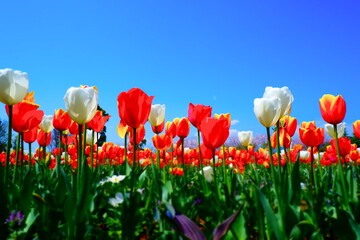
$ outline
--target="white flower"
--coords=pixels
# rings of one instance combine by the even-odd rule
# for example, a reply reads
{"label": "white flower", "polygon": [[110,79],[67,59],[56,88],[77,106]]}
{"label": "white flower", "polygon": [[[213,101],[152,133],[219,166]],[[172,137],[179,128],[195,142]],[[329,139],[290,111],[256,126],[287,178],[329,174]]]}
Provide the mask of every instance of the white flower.
{"label": "white flower", "polygon": [[116,193],[115,198],[110,198],[109,200],[109,204],[113,206],[113,207],[117,207],[124,202],[124,197],[122,193],[121,192],[117,192],[119,193]]}
{"label": "white flower", "polygon": [[281,108],[281,102],[280,98],[274,97],[270,98],[256,98],[254,101],[254,112],[259,122],[264,126],[268,128],[272,126],[279,120]]}
{"label": "white flower", "polygon": [[72,120],[79,124],[84,124],[90,121],[94,116],[96,112],[98,104],[98,92],[92,87],[81,88],[71,87],[67,91],[64,97],[66,108],[67,111]]}
{"label": "white flower", "polygon": [[306,151],[301,151],[299,152],[300,156],[300,160],[301,159],[305,160],[309,158],[310,154],[310,152]]}
{"label": "white flower", "polygon": [[239,132],[238,133],[238,137],[241,144],[246,147],[252,143],[253,137],[253,132],[251,131],[241,131]]}
{"label": "white flower", "polygon": [[[213,180],[213,168],[211,166],[207,166],[203,168],[204,176],[204,178],[207,180],[205,181],[212,182]],[[202,173],[201,171],[200,173]]]}
{"label": "white flower", "polygon": [[29,84],[28,77],[27,73],[19,71],[15,71],[11,69],[0,69],[0,102],[1,102],[7,105],[13,105],[22,101],[26,96],[28,89]]}
{"label": "white flower", "polygon": [[124,175],[114,175],[111,177],[109,177],[107,181],[110,182],[114,183],[118,183],[123,180],[124,180],[126,176]]}
{"label": "white flower", "polygon": [[293,100],[294,100],[293,96],[288,87],[276,88],[270,87],[266,87],[263,97],[266,98],[276,97],[280,99],[281,103],[280,118],[285,115],[285,114],[290,112]]}
{"label": "white flower", "polygon": [[[335,139],[335,135],[334,126],[333,124],[325,124],[325,130],[328,135],[333,139]],[[340,138],[344,135],[346,124],[345,122],[340,122],[342,123],[337,124],[337,128],[338,138]]]}
{"label": "white flower", "polygon": [[43,132],[48,133],[49,133],[54,129],[53,124],[53,115],[44,115],[40,124],[39,125],[39,126]]}
{"label": "white flower", "polygon": [[86,143],[90,145],[93,145],[97,143],[98,139],[98,134],[94,134],[94,138],[92,143],[92,135],[93,131],[89,129],[87,129],[86,132]]}
{"label": "white flower", "polygon": [[162,124],[164,122],[165,118],[165,105],[157,104],[151,106],[151,109],[149,117],[149,121],[152,126],[158,126]]}
{"label": "white flower", "polygon": [[322,151],[320,154],[320,158],[319,155],[318,153],[317,153],[312,156],[314,156],[314,160],[316,161],[320,161],[322,158],[324,154]]}

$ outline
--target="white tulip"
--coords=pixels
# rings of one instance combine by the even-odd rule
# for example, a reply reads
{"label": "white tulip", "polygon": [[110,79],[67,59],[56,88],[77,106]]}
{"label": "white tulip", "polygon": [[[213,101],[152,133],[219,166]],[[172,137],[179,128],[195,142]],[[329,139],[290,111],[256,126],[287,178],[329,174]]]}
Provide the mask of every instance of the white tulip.
{"label": "white tulip", "polygon": [[0,72],[0,101],[5,104],[8,105],[13,105],[20,102],[26,97],[28,90],[29,83],[28,81],[28,77],[27,73],[19,71],[15,71],[11,69],[1,69]]}
{"label": "white tulip", "polygon": [[270,97],[272,98],[256,98],[254,101],[254,112],[259,122],[264,126],[268,128],[272,126],[279,120],[281,108],[281,102],[280,98],[274,97]]}
{"label": "white tulip", "polygon": [[157,104],[151,106],[151,109],[149,117],[149,121],[152,126],[158,126],[162,124],[164,122],[165,118],[165,105]]}
{"label": "white tulip", "polygon": [[300,151],[299,153],[300,157],[299,155],[300,159],[301,159],[305,160],[309,158],[310,154],[310,152],[306,151]]}
{"label": "white tulip", "polygon": [[39,125],[40,128],[43,132],[48,133],[49,133],[54,129],[53,124],[53,115],[44,115],[40,124]]}
{"label": "white tulip", "polygon": [[281,109],[279,119],[291,110],[292,103],[294,99],[293,96],[288,87],[276,88],[270,87],[266,87],[263,97],[266,98],[276,97],[280,99],[281,103]]}
{"label": "white tulip", "polygon": [[81,88],[70,87],[67,91],[64,97],[66,108],[71,119],[77,123],[82,125],[90,121],[94,116],[96,112],[98,104],[98,93],[93,87]]}
{"label": "white tulip", "polygon": [[238,133],[238,137],[241,144],[246,147],[252,143],[253,137],[253,132],[251,131],[241,131],[239,132]]}
{"label": "white tulip", "polygon": [[[333,139],[335,139],[335,136],[334,125],[330,124],[325,124],[325,130],[328,135]],[[344,122],[337,124],[337,128],[338,138],[340,138],[344,135],[346,124],[347,123]]]}
{"label": "white tulip", "polygon": [[203,168],[204,176],[204,178],[207,180],[205,181],[212,182],[213,180],[213,168],[211,166],[207,166]]}
{"label": "white tulip", "polygon": [[95,133],[94,135],[94,139],[92,139],[92,133],[93,131],[89,129],[87,129],[86,132],[86,144],[93,145],[97,143],[98,139],[98,134]]}

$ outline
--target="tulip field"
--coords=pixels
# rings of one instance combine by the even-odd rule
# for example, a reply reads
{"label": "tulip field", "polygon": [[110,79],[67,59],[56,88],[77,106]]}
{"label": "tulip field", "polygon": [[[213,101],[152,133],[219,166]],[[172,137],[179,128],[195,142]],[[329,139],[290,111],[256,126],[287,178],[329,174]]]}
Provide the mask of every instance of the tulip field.
{"label": "tulip field", "polygon": [[[53,115],[45,115],[28,89],[28,78],[26,73],[3,68],[0,72],[0,100],[4,105],[8,118],[7,145],[6,150],[0,154],[0,239],[213,239],[360,239],[360,148],[354,143],[354,139],[360,138],[360,119],[352,123],[354,137],[345,136],[345,127],[346,103],[343,97],[326,94],[321,97],[317,106],[326,124],[324,128],[317,126],[315,121],[298,123],[295,117],[291,116],[293,96],[288,87],[266,87],[263,96],[254,100],[254,113],[267,136],[267,142],[261,146],[253,145],[253,135],[251,131],[239,132],[240,145],[230,147],[227,143],[230,132],[231,114],[214,114],[210,106],[189,103],[188,115],[165,122],[165,105],[153,104],[153,98],[137,87],[119,93],[117,100],[119,124],[116,132],[124,142],[122,146],[109,142],[97,144],[99,134],[103,129],[109,117],[98,111],[98,88],[89,86],[70,87],[64,95],[65,109],[57,109]],[[153,133],[147,133],[152,139],[154,151],[140,144],[145,136],[145,124],[151,125]],[[184,146],[192,127],[197,131],[197,146],[189,149]],[[49,146],[55,129],[59,134],[56,149]],[[293,138],[297,132],[302,145],[293,144]],[[331,137],[330,143],[324,145],[325,133]]]}

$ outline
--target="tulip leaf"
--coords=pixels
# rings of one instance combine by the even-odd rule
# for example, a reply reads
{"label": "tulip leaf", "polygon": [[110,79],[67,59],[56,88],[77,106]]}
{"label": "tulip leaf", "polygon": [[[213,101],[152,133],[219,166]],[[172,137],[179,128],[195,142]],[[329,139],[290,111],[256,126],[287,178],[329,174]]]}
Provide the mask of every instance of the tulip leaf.
{"label": "tulip leaf", "polygon": [[213,236],[214,234],[213,240],[218,240],[227,233],[230,228],[240,213],[244,205],[243,203],[238,210],[214,229]]}

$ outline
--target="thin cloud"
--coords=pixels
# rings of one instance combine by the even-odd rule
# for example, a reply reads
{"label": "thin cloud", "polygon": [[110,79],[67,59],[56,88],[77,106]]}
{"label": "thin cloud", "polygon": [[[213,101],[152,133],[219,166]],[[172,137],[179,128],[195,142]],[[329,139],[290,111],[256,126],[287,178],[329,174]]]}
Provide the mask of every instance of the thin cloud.
{"label": "thin cloud", "polygon": [[237,125],[235,124],[239,123],[239,120],[235,119],[231,121],[231,125]]}

